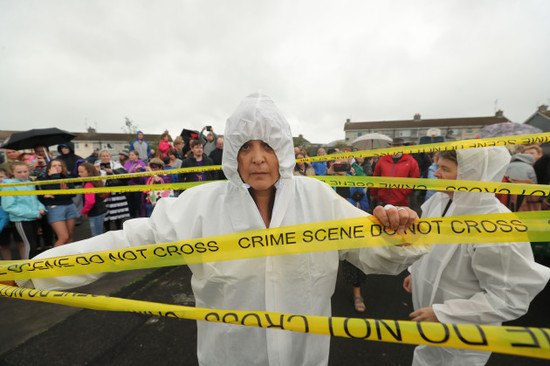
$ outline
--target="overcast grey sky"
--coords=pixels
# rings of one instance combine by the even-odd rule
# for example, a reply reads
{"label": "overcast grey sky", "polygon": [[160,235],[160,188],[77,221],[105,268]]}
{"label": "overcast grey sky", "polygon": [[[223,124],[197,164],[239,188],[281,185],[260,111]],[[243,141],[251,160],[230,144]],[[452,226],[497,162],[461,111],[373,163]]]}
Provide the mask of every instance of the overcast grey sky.
{"label": "overcast grey sky", "polygon": [[294,135],[302,134],[311,141],[325,143],[343,137],[344,120],[363,121],[410,119],[417,112],[425,118],[489,116],[495,113],[495,102],[513,122],[523,122],[541,104],[550,102],[550,1],[516,0],[351,1],[169,0],[47,0],[0,0],[0,129],[26,129],[55,126],[76,132],[85,132],[86,123],[101,132],[121,132],[126,115],[146,133],[160,133],[167,128],[175,138],[183,127],[198,129],[209,123],[221,134],[226,120],[244,96],[259,90],[272,97],[288,118]]}

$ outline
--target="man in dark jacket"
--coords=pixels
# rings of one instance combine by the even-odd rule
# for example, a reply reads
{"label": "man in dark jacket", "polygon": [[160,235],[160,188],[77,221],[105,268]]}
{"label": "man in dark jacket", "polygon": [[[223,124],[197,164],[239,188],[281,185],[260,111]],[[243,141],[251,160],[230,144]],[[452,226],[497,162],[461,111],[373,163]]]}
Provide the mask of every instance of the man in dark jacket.
{"label": "man in dark jacket", "polygon": [[65,163],[67,170],[68,174],[68,178],[79,177],[75,170],[75,165],[78,160],[83,158],[74,153],[74,143],[70,142],[66,142],[68,143],[59,144],[57,149],[60,154],[56,159],[60,159]]}
{"label": "man in dark jacket", "polygon": [[[214,165],[212,160],[207,155],[203,153],[203,146],[201,142],[197,140],[192,140],[190,144],[192,153],[190,157],[186,159],[182,162],[181,168],[192,167],[198,167],[205,166]],[[179,182],[193,182],[200,181],[213,180],[214,178],[215,171],[207,171],[205,172],[201,172],[185,173],[179,174],[178,179]]]}
{"label": "man in dark jacket", "polygon": [[[223,137],[218,137],[216,141],[216,147],[209,155],[209,156],[212,160],[214,165],[221,165],[222,163],[222,157],[223,153],[224,141]],[[226,178],[222,170],[220,170],[218,171],[213,172],[216,179],[221,180],[227,179]]]}
{"label": "man in dark jacket", "polygon": [[[373,176],[394,177],[400,177],[419,178],[420,174],[418,164],[414,158],[408,154],[399,154],[395,155],[387,155],[380,158],[375,167]],[[409,195],[414,191],[410,189],[384,188],[370,188],[371,199],[377,204],[390,204],[398,206],[409,206]],[[392,143],[392,147],[399,146],[403,146],[403,140],[396,137]]]}

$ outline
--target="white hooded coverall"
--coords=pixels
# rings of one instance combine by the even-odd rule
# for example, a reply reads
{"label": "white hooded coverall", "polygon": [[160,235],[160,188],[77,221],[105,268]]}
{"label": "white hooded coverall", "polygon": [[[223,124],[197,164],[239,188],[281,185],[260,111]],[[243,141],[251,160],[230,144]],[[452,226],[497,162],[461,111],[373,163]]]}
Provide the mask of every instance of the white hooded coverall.
{"label": "white hooded coverall", "polygon": [[[278,158],[280,178],[276,185],[276,194],[270,227],[276,227],[366,216],[366,213],[352,206],[327,185],[314,179],[292,176],[295,163],[292,137],[288,123],[270,98],[259,95],[251,95],[244,100],[227,122],[223,155],[223,170],[229,181],[209,183],[186,190],[177,198],[164,198],[159,201],[151,217],[125,221],[123,231],[111,232],[76,243],[58,247],[46,252],[43,256],[58,256],[241,232],[266,228],[258,209],[237,170],[237,155],[242,145],[249,140],[262,140],[273,148]],[[319,252],[188,265],[193,272],[192,285],[197,307],[276,312],[325,316],[331,316],[330,300],[334,290],[340,258],[346,259],[367,273],[398,274],[426,251],[413,247],[380,247],[360,250]],[[198,357],[200,365],[326,365],[328,360],[330,336],[204,322],[198,323]],[[34,287],[44,289],[64,289],[82,285],[98,278],[97,274],[32,280]]]}
{"label": "white hooded coverall", "polygon": [[[431,306],[440,323],[457,323],[499,325],[504,321],[514,320],[527,312],[530,302],[545,286],[550,276],[550,269],[534,262],[530,243],[522,242],[505,243],[433,245],[429,253],[411,265],[413,306],[415,310]],[[457,180],[487,181],[501,182],[510,160],[510,155],[504,146],[484,148],[457,150],[458,170]],[[428,346],[417,346],[414,354],[413,365],[484,365],[490,356],[490,352]],[[511,212],[496,199],[494,193],[476,193],[456,191],[451,204],[445,216],[454,216],[478,214],[504,213]],[[422,205],[422,218],[441,217],[450,198],[446,193],[438,192]],[[465,231],[464,235],[474,236],[478,233],[474,228],[472,233]]]}

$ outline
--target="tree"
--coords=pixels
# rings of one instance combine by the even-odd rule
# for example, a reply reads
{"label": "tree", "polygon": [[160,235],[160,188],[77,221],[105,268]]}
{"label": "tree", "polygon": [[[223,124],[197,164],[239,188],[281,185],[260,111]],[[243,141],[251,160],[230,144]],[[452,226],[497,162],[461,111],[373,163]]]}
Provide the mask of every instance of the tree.
{"label": "tree", "polygon": [[130,144],[135,138],[136,134],[138,130],[138,126],[131,120],[130,121],[129,117],[125,117],[125,122],[123,127],[121,127],[121,128],[124,132],[128,134],[128,140]]}

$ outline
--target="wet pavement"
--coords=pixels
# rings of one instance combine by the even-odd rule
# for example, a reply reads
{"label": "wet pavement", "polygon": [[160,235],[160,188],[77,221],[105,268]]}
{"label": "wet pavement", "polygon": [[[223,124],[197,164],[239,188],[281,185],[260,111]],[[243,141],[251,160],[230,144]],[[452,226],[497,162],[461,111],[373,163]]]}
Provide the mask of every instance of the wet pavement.
{"label": "wet pavement", "polygon": [[[57,305],[13,299],[0,298],[0,317],[2,324],[0,335],[0,365],[171,365],[196,365],[196,321],[167,318],[131,313],[84,310]],[[72,291],[99,294],[166,303],[193,306],[194,302],[190,286],[190,272],[186,266],[141,270],[109,274],[95,283]],[[379,318],[406,320],[412,309],[410,295],[401,290],[403,275],[397,276],[370,275],[363,289],[367,310],[362,314],[356,313],[353,308],[351,288],[343,283],[339,278],[333,299],[333,312],[334,316]],[[411,365],[413,346],[333,337],[331,341],[330,365]],[[509,324],[550,328],[550,318],[547,313],[550,308],[550,287],[548,286],[532,303],[529,314]],[[547,360],[493,354],[488,365],[548,365]],[[79,233],[76,237],[87,235],[87,228],[84,223],[76,229]]]}

